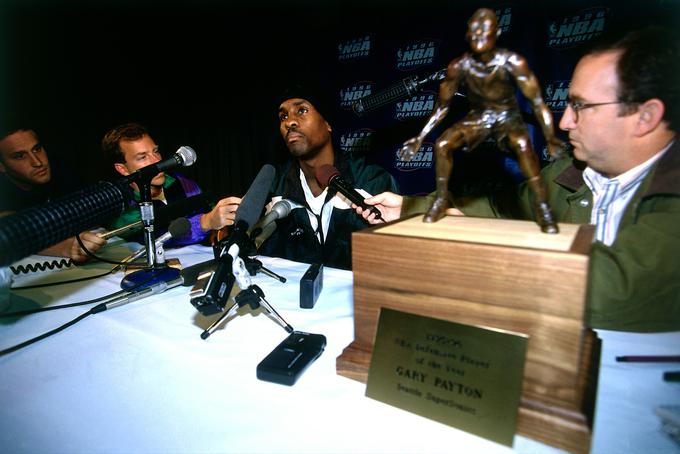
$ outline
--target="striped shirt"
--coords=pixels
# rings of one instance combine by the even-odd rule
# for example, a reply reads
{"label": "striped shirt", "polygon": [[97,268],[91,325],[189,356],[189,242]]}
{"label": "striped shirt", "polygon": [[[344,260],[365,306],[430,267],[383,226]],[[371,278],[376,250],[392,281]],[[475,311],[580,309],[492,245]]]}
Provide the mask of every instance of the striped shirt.
{"label": "striped shirt", "polygon": [[591,224],[596,225],[595,241],[599,241],[609,246],[615,241],[619,225],[628,204],[653,165],[671,146],[670,144],[662,150],[643,163],[614,178],[608,178],[589,167],[584,170],[583,177],[586,184],[593,194],[593,209],[591,215]]}

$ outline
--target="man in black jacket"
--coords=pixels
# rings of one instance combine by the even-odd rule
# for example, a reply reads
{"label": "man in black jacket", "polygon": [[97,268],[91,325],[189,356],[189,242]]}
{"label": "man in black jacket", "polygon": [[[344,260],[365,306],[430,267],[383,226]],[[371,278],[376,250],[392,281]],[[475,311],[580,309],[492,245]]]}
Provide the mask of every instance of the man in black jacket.
{"label": "man in black jacket", "polygon": [[351,204],[341,195],[321,186],[315,175],[322,165],[331,165],[338,169],[343,180],[356,189],[371,194],[397,190],[396,180],[380,166],[366,164],[363,158],[349,157],[335,151],[332,139],[332,127],[321,112],[327,112],[323,96],[308,87],[297,86],[286,91],[279,99],[278,112],[280,133],[291,155],[290,159],[278,169],[276,178],[272,188],[272,203],[285,198],[289,201],[293,209],[287,217],[276,221],[276,230],[262,245],[259,250],[260,254],[280,257],[307,263],[322,263],[331,267],[351,269],[351,233],[368,226],[367,222],[351,209]]}

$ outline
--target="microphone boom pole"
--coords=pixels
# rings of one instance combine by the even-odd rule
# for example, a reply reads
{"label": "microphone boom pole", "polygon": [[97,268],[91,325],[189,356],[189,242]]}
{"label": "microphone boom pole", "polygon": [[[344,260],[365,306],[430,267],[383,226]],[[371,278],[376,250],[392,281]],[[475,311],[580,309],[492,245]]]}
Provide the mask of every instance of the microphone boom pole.
{"label": "microphone boom pole", "polygon": [[4,217],[0,218],[0,266],[5,266],[44,249],[123,213],[127,200],[132,198],[126,186],[109,182],[102,182],[46,203],[32,207]]}
{"label": "microphone boom pole", "polygon": [[[447,69],[444,68],[422,78],[415,77],[408,77],[394,84],[383,90],[365,96],[356,101],[352,105],[352,109],[357,116],[361,117],[365,114],[376,110],[385,106],[414,95],[422,90],[424,86],[432,82],[441,82],[446,76]],[[455,95],[464,97],[466,96],[456,91]]]}

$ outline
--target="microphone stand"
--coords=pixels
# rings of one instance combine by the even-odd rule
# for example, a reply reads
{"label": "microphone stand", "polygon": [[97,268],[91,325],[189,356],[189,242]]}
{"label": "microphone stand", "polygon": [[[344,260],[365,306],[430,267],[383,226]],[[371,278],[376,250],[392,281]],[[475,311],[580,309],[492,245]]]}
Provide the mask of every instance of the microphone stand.
{"label": "microphone stand", "polygon": [[231,306],[214,322],[201,334],[201,339],[207,339],[217,328],[220,324],[234,313],[242,306],[249,305],[252,310],[262,307],[267,314],[272,317],[290,334],[294,331],[293,327],[285,321],[271,305],[266,301],[264,293],[259,286],[252,284],[249,273],[247,269],[244,261],[239,255],[239,246],[235,243],[230,246],[228,252],[219,260],[228,260],[230,256],[232,260],[231,267],[231,276],[236,282],[241,290],[233,299]]}
{"label": "microphone stand", "polygon": [[[262,233],[262,230],[257,223],[252,231],[244,237],[244,246],[241,250],[240,254],[245,264],[247,270],[251,276],[255,276],[258,271],[281,282],[285,283],[287,279],[280,275],[263,266],[261,261],[260,261],[251,256],[257,254],[257,247],[255,243],[255,238]],[[222,253],[223,245],[219,242],[213,245],[213,251],[215,259],[219,259]]]}
{"label": "microphone stand", "polygon": [[[272,220],[270,223],[266,223],[262,226],[258,223],[247,236],[247,249],[244,254],[241,254],[245,263],[246,268],[251,276],[255,276],[258,271],[283,283],[285,283],[287,279],[284,277],[263,266],[261,261],[254,258],[252,255],[257,255],[258,244],[257,243],[257,237],[262,234],[269,226],[276,227],[275,223]],[[276,203],[283,203],[280,201]],[[271,235],[270,232],[267,236]],[[289,213],[290,209],[286,215]]]}
{"label": "microphone stand", "polygon": [[137,289],[144,289],[153,285],[159,282],[168,282],[180,277],[180,270],[167,266],[164,259],[163,245],[160,245],[157,252],[155,242],[154,221],[155,219],[153,202],[151,196],[151,182],[152,176],[142,176],[138,182],[140,193],[139,209],[144,232],[144,245],[146,252],[147,267],[133,272],[124,277],[120,285],[122,289],[127,290],[134,288]]}
{"label": "microphone stand", "polygon": [[148,179],[144,179],[139,183],[140,189],[140,201],[138,205],[140,210],[140,214],[144,229],[144,236],[147,260],[147,266],[152,269],[156,264],[156,262],[154,228],[154,209],[151,194],[151,189],[150,178]]}

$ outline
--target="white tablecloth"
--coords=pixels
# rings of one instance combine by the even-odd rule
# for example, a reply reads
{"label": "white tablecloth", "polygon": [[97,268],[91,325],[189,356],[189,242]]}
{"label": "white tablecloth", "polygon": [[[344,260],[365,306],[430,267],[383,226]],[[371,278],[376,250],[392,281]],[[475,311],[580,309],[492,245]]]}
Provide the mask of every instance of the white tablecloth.
{"label": "white tablecloth", "polygon": [[[326,335],[328,344],[325,351],[292,388],[255,379],[256,366],[288,333],[263,312],[243,309],[205,341],[199,335],[217,316],[204,317],[190,304],[189,287],[179,287],[87,318],[60,333],[0,359],[0,453],[121,453],[125,452],[202,453],[511,453],[557,453],[557,449],[517,435],[512,449],[365,397],[365,385],[335,374],[336,359],[353,339],[352,272],[325,268],[323,291],[314,309],[299,308],[299,280],[308,265],[284,260],[260,257],[266,267],[288,279],[286,284],[260,273],[252,280],[262,288],[269,303],[297,330]],[[677,386],[658,382],[659,367],[613,364],[605,342],[601,387],[594,445],[595,452],[635,452],[636,446],[651,446],[655,452],[671,452],[678,447],[662,434],[652,409],[660,400],[680,402]],[[11,310],[40,305],[55,305],[89,299],[119,290],[120,273],[85,282],[12,292]],[[93,305],[89,305],[0,320],[0,349],[6,348],[72,320]],[[179,257],[184,267],[211,259],[213,251],[199,245],[166,252],[167,257]],[[108,269],[102,264],[64,271],[37,274],[30,281],[67,278]],[[637,405],[638,389],[644,389],[645,405]],[[680,346],[678,334],[666,340]],[[631,383],[622,379],[624,373],[636,377]],[[29,279],[22,276],[14,285],[25,285]],[[638,384],[638,377],[649,381],[653,386]],[[616,427],[636,428],[621,434]],[[663,354],[654,344],[649,350]]]}

